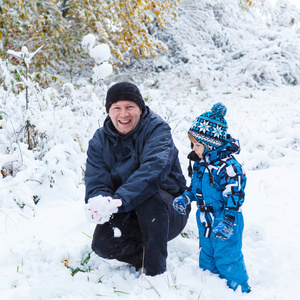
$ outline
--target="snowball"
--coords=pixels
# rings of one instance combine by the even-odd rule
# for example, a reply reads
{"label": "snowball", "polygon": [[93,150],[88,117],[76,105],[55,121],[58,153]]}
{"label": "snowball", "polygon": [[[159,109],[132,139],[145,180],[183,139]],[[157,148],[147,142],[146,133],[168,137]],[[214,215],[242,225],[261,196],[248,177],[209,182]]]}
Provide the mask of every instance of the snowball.
{"label": "snowball", "polygon": [[111,56],[110,51],[110,49],[108,45],[106,44],[100,44],[95,47],[91,49],[89,53],[92,58],[97,62],[95,63],[100,63],[104,61],[109,60],[110,56]]}
{"label": "snowball", "polygon": [[111,75],[112,73],[112,65],[106,62],[105,62],[100,65],[93,68],[93,77],[92,75],[93,82],[97,82],[97,81],[105,78],[106,77]]}
{"label": "snowball", "polygon": [[88,50],[92,49],[95,44],[96,40],[96,38],[93,34],[89,34],[83,37],[82,42],[81,44],[84,49],[88,49]]}
{"label": "snowball", "polygon": [[114,237],[119,238],[117,237],[121,237],[122,234],[120,229],[116,227],[113,228],[114,232]]}

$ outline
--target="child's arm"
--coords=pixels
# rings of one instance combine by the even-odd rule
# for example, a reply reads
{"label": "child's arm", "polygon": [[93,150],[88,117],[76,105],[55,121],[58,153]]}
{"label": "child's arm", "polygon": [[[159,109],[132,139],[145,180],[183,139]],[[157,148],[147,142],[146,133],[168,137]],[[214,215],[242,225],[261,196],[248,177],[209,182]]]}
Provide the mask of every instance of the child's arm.
{"label": "child's arm", "polygon": [[228,161],[225,167],[223,167],[219,175],[220,180],[220,184],[224,189],[223,194],[223,198],[226,202],[225,207],[230,210],[238,211],[244,202],[245,196],[245,189],[247,178],[243,167],[234,159]]}
{"label": "child's arm", "polygon": [[233,231],[233,226],[235,223],[239,209],[242,205],[244,201],[245,196],[246,176],[243,167],[234,159],[230,161],[229,160],[227,165],[220,171],[220,185],[224,187],[223,196],[226,201],[225,211],[225,215],[223,219],[216,227],[213,231],[215,234],[215,238],[222,238],[223,241],[230,237]]}

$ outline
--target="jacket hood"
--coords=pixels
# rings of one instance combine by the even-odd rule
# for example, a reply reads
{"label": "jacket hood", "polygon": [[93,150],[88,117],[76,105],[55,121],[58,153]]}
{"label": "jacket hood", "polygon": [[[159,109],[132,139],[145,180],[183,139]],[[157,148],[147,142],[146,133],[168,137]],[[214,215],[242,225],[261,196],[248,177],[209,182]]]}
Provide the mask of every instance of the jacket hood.
{"label": "jacket hood", "polygon": [[218,159],[223,159],[230,156],[231,155],[235,154],[239,154],[241,149],[240,146],[239,140],[235,139],[228,134],[226,140],[225,144],[221,147],[214,150],[208,152],[205,156],[205,160],[211,162],[212,162]]}
{"label": "jacket hood", "polygon": [[[230,156],[231,155],[235,154],[239,154],[241,149],[240,147],[239,140],[235,139],[228,134],[227,137],[226,141],[224,145],[214,150],[208,151],[204,156],[205,161],[210,162],[212,162],[218,159],[223,159]],[[193,161],[197,161],[201,159],[196,155],[197,154],[193,151],[189,153],[188,158],[189,159]]]}

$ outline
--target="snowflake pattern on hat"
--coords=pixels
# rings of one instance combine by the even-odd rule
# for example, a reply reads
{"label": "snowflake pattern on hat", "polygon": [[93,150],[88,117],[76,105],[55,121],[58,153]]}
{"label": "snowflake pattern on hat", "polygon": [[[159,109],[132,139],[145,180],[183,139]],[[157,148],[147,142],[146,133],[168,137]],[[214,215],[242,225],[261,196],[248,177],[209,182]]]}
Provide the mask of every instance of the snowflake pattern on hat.
{"label": "snowflake pattern on hat", "polygon": [[227,127],[228,129],[227,123],[224,117],[226,115],[227,109],[225,105],[220,102],[215,104],[212,108],[210,112],[205,113],[196,118],[188,132],[193,135],[196,140],[200,143],[204,144],[210,150],[216,149],[224,144],[227,136]]}
{"label": "snowflake pattern on hat", "polygon": [[217,127],[213,129],[213,131],[214,137],[219,138],[221,137],[224,131],[223,131],[221,126],[217,125]]}
{"label": "snowflake pattern on hat", "polygon": [[204,121],[202,124],[199,124],[200,128],[200,129],[204,134],[207,130],[208,132],[210,127],[209,125],[209,122]]}

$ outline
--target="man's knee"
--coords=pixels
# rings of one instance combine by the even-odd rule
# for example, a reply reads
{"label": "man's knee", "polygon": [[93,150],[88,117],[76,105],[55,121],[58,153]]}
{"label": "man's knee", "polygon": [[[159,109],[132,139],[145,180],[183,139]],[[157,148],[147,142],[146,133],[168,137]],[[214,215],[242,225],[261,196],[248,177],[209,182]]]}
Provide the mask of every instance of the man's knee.
{"label": "man's knee", "polygon": [[[144,223],[148,227],[150,222],[150,227],[157,225],[159,225],[159,230],[162,234],[163,231],[167,232],[166,239],[171,240],[180,234],[184,228],[187,222],[190,211],[190,206],[188,206],[187,211],[187,215],[181,215],[176,212],[173,207],[173,201],[175,197],[163,190],[159,190],[156,194],[146,201],[138,208],[136,210],[140,223],[140,224]],[[143,228],[143,225],[140,226]]]}
{"label": "man's knee", "polygon": [[[112,258],[113,248],[112,250],[113,241],[112,243],[113,238],[113,234],[112,229],[107,226],[97,225],[93,236],[92,245],[92,249],[95,253],[101,257],[106,258]],[[107,228],[102,228],[105,227]]]}
{"label": "man's knee", "polygon": [[148,199],[138,206],[135,210],[137,215],[145,215],[146,217],[150,215],[159,215],[162,211],[166,211],[166,204],[160,194],[161,193],[157,193],[152,196],[152,197]]}

